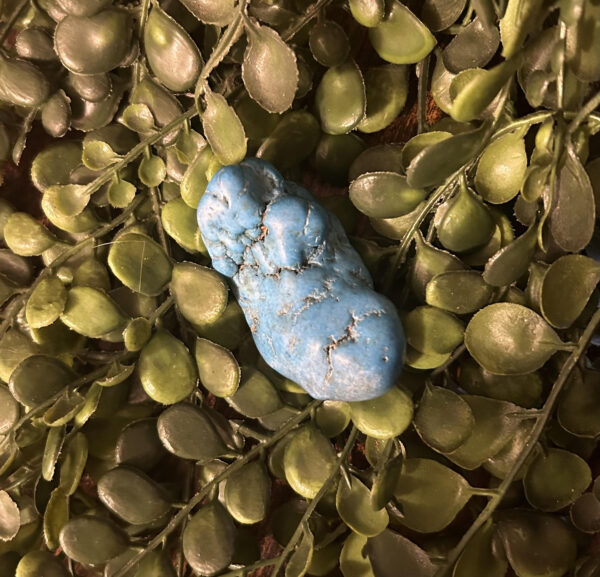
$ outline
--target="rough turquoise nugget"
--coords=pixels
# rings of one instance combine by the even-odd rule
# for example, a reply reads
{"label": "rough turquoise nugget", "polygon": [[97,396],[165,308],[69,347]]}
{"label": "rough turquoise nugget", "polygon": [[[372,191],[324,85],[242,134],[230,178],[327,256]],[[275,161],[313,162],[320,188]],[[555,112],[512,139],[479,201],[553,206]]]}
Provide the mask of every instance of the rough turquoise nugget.
{"label": "rough turquoise nugget", "polygon": [[256,159],[248,159],[240,164],[225,167],[218,171],[210,182],[198,206],[198,223],[215,269],[232,280],[234,294],[244,312],[258,350],[269,365],[283,375],[299,384],[314,398],[352,401],[365,400],[379,396],[395,385],[402,368],[405,345],[404,333],[394,305],[386,298],[374,291],[371,277],[356,251],[352,248],[338,219],[318,204],[309,191],[285,179],[269,163]]}

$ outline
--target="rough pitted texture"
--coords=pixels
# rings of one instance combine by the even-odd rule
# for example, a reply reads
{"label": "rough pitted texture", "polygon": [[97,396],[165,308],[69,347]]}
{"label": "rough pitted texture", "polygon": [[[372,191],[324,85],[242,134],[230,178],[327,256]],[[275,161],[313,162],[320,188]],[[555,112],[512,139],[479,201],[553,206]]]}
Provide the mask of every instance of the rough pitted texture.
{"label": "rough pitted texture", "polygon": [[234,292],[250,326],[257,348],[267,363],[283,375],[299,384],[314,398],[354,401],[374,398],[384,393],[394,385],[402,369],[405,344],[403,330],[395,308],[388,299],[374,291],[371,277],[356,251],[352,248],[338,219],[318,204],[308,191],[282,177],[269,163],[256,159],[249,159],[240,164],[222,168],[212,179],[198,206],[198,223],[215,269],[232,279]]}

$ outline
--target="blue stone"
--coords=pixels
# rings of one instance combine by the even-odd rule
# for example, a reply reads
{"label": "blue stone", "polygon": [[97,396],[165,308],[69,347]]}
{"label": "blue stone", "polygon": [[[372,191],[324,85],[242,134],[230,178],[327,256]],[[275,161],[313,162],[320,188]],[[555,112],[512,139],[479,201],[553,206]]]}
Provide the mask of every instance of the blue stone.
{"label": "blue stone", "polygon": [[231,279],[233,291],[244,313],[259,352],[272,368],[301,386],[314,398],[351,401],[367,400],[381,395],[394,386],[402,370],[405,347],[404,333],[395,307],[387,298],[374,291],[372,278],[348,239],[337,217],[322,207],[307,190],[290,181],[286,181],[273,166],[259,159],[247,159],[239,165],[225,166],[214,175],[199,203],[197,215],[200,229],[215,269]]}

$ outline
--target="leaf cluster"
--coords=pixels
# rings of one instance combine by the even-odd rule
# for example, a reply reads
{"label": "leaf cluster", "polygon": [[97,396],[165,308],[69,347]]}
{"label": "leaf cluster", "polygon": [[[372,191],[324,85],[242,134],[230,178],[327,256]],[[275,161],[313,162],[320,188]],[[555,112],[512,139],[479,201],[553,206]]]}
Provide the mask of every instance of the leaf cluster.
{"label": "leaf cluster", "polygon": [[[600,371],[591,346],[600,321],[597,217],[600,204],[600,4],[595,0],[550,3],[539,0],[343,0],[0,0],[0,160],[10,186],[8,163],[19,165],[38,125],[48,136],[26,169],[41,198],[42,219],[0,197],[0,575],[23,577],[85,575],[128,577],[238,576],[258,570],[295,577],[341,572],[344,577],[502,577],[510,569],[519,577],[590,576],[600,572],[600,558],[591,544],[600,531],[600,482],[592,476],[600,431]],[[259,355],[242,312],[224,279],[212,267],[196,221],[196,208],[211,178],[222,167],[251,155],[268,160],[292,180],[315,174],[322,186],[341,194],[320,198],[337,215],[381,290],[389,295],[401,314],[407,342],[405,369],[397,386],[378,399],[354,403],[312,400],[299,385],[274,372]],[[411,105],[416,127],[404,142],[389,142],[406,106]],[[267,538],[280,548],[264,555]],[[445,116],[433,125],[432,106]]]}

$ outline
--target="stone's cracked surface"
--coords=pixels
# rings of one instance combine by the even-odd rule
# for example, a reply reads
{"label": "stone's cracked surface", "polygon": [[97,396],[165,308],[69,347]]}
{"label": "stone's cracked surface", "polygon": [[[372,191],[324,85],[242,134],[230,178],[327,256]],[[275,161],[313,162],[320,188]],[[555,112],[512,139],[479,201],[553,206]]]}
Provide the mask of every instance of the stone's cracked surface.
{"label": "stone's cracked surface", "polygon": [[248,159],[240,164],[223,167],[211,180],[198,206],[198,223],[215,269],[231,279],[234,292],[250,326],[258,349],[267,363],[283,375],[299,384],[314,398],[352,401],[365,400],[379,396],[394,386],[402,368],[405,345],[403,329],[394,306],[388,299],[374,291],[371,277],[356,251],[352,248],[338,219],[318,204],[309,192],[292,182],[286,181],[269,163],[256,159]]}

